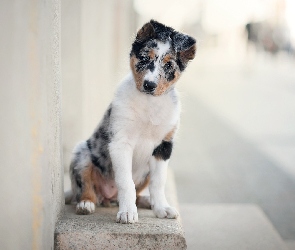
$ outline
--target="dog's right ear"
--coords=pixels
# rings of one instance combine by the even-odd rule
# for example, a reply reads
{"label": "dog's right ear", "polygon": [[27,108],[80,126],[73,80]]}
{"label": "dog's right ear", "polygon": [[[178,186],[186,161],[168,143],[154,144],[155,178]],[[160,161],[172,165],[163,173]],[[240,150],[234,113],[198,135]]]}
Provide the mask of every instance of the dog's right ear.
{"label": "dog's right ear", "polygon": [[183,71],[186,67],[189,61],[194,59],[196,52],[196,40],[192,37],[178,32],[174,32],[172,36],[172,43],[174,48],[177,53],[177,63],[180,69],[180,71]]}
{"label": "dog's right ear", "polygon": [[138,32],[136,37],[136,41],[137,40],[142,42],[155,37],[155,31],[152,24],[150,22],[143,25],[143,26]]}

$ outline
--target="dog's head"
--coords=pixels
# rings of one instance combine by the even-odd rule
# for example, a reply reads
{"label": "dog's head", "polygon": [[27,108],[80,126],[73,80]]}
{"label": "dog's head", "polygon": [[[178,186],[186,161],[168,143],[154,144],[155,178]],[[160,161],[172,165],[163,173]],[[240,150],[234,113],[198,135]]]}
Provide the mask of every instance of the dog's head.
{"label": "dog's head", "polygon": [[137,89],[142,92],[156,96],[158,96],[166,93],[173,88],[175,83],[178,79],[186,67],[189,61],[195,57],[196,49],[196,40],[189,36],[178,32],[173,29],[153,20],[145,24],[138,32],[135,40],[132,45],[132,49],[130,55],[130,63]]}

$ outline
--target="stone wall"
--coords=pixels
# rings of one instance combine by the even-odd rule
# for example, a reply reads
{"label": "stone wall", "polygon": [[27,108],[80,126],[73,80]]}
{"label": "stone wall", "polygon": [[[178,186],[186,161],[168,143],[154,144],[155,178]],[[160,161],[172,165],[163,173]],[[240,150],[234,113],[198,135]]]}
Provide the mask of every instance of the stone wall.
{"label": "stone wall", "polygon": [[[106,1],[98,0],[77,1],[63,0],[34,0],[28,1],[6,0],[0,2],[0,112],[1,116],[0,131],[1,144],[0,191],[1,206],[0,221],[0,241],[1,249],[53,249],[55,225],[64,208],[63,181],[63,165],[68,166],[71,150],[78,141],[87,138],[93,130],[111,99],[118,80],[125,74],[129,67],[128,58],[129,49],[135,29],[134,14],[131,0],[125,1],[123,5],[119,0]],[[65,165],[62,159],[62,152],[65,152]]]}
{"label": "stone wall", "polygon": [[0,2],[0,105],[1,116],[0,131],[1,140],[0,147],[1,156],[0,179],[1,190],[0,195],[1,204],[0,223],[0,241],[1,249],[52,249],[54,240],[54,227],[63,207],[63,171],[61,162],[61,86],[60,55],[60,2],[56,0],[44,0],[26,1],[9,0]]}

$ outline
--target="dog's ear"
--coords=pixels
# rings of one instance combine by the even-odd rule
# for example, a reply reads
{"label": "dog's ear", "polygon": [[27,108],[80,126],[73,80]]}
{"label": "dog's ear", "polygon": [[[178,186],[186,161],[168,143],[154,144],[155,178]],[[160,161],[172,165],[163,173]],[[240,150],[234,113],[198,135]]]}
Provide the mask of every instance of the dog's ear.
{"label": "dog's ear", "polygon": [[141,41],[145,41],[147,40],[155,37],[155,31],[152,24],[150,23],[151,22],[144,24],[142,28],[138,31],[136,38],[136,40]]}
{"label": "dog's ear", "polygon": [[177,62],[180,69],[182,71],[186,68],[187,64],[190,60],[194,59],[196,52],[196,41],[193,37],[177,32],[175,32],[171,37],[174,50],[177,52]]}

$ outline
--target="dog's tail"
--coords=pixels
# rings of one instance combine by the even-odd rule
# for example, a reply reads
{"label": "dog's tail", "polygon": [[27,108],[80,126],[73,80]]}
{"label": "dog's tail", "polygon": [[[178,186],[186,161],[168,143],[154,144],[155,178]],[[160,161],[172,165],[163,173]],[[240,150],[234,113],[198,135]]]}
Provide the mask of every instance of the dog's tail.
{"label": "dog's tail", "polygon": [[71,190],[67,191],[66,191],[64,195],[65,195],[65,204],[71,204],[73,200],[73,191]]}

